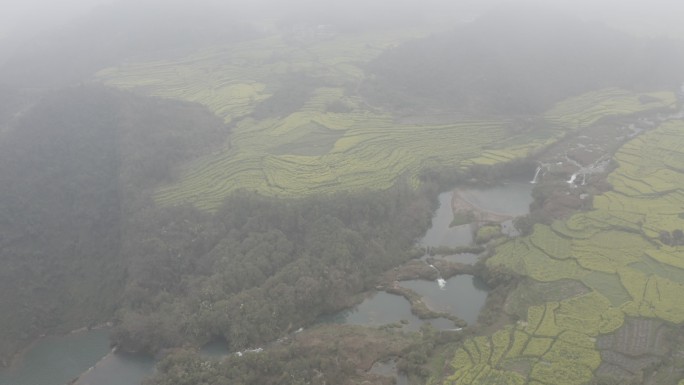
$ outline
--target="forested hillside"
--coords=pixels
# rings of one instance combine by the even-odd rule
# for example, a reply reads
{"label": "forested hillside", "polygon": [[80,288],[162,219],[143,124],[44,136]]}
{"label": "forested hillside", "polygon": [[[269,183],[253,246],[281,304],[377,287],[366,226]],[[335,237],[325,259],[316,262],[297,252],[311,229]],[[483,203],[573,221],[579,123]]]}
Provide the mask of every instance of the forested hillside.
{"label": "forested hillside", "polygon": [[245,192],[230,197],[214,215],[208,215],[190,207],[161,210],[148,226],[131,249],[136,262],[131,266],[132,276],[125,295],[125,305],[119,316],[121,322],[114,333],[113,341],[125,349],[151,352],[187,344],[198,346],[217,338],[226,341],[232,351],[271,341],[312,322],[321,315],[337,311],[349,305],[352,296],[371,288],[380,273],[407,260],[413,243],[427,227],[431,205],[426,192],[400,185],[380,195],[371,192],[314,197],[284,203]]}
{"label": "forested hillside", "polygon": [[460,26],[451,32],[413,41],[387,51],[367,66],[369,76],[361,90],[371,103],[390,107],[400,113],[457,112],[468,115],[487,115],[532,114],[541,112],[560,100],[596,89],[608,87],[619,87],[631,90],[677,89],[683,78],[680,70],[684,61],[684,49],[680,41],[673,40],[640,38],[594,23],[581,21],[548,9],[511,6],[484,15],[471,23]]}
{"label": "forested hillside", "polygon": [[[239,384],[392,384],[392,379],[371,369],[382,361],[415,384],[588,385],[633,380],[653,384],[684,385],[677,377],[684,372],[684,308],[678,296],[684,287],[682,122],[680,85],[684,79],[684,42],[635,36],[547,9],[505,7],[474,18],[463,12],[447,25],[426,22],[433,0],[413,8],[406,2],[308,4],[286,9],[259,2],[242,7],[202,1],[192,8],[179,2],[146,1],[110,4],[67,26],[7,45],[17,49],[0,53],[0,362],[8,367],[17,353],[42,336],[110,322],[111,357],[130,353],[154,355],[159,367],[146,385]],[[380,293],[397,298],[411,315],[379,326],[327,324],[322,320]],[[449,279],[464,278],[483,294],[471,321],[461,320],[457,309],[441,312],[427,295],[401,285],[419,279],[441,294]],[[476,200],[508,200],[510,191],[477,195],[502,181],[519,187],[523,209],[508,214],[478,206]],[[439,204],[445,210],[443,244],[420,243]],[[222,359],[210,360],[201,349],[209,344],[221,345]]]}
{"label": "forested hillside", "polygon": [[210,148],[228,134],[226,127],[203,108],[186,103],[148,99],[98,86],[70,88],[45,96],[0,138],[0,289],[1,354],[4,360],[25,340],[51,330],[67,330],[108,320],[116,307],[126,280],[126,258],[121,252],[130,214],[143,205],[145,188],[173,176],[174,166]]}

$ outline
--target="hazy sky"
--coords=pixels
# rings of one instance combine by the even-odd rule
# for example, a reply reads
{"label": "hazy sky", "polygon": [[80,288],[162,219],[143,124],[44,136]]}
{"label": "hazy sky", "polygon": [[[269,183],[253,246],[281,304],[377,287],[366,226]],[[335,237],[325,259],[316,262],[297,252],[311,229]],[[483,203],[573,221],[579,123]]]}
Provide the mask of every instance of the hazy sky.
{"label": "hazy sky", "polygon": [[[132,0],[0,0],[0,37],[16,29],[33,31],[61,24],[75,17],[84,15],[98,5],[119,1],[137,2]],[[684,20],[684,1],[678,0],[544,0],[536,2],[546,5],[551,5],[581,13],[585,16],[606,17],[612,16],[626,20],[640,18],[645,20],[645,25],[653,25],[656,29],[663,18],[674,23],[674,20]],[[374,8],[389,13],[414,7],[427,7],[435,10],[460,8],[472,6],[480,8],[499,3],[520,3],[524,0],[351,0],[358,3],[360,12],[365,8]],[[350,0],[205,0],[221,3],[231,2],[243,7],[255,8],[260,6],[272,10],[278,10],[312,6],[319,7],[329,4],[333,10],[335,5],[349,4]],[[182,0],[191,7],[199,0]],[[164,4],[165,0],[158,3]]]}
{"label": "hazy sky", "polygon": [[0,0],[0,36],[16,29],[25,30],[34,30],[41,26],[46,27],[50,27],[61,24],[73,18],[86,14],[99,4],[112,2],[114,0]]}

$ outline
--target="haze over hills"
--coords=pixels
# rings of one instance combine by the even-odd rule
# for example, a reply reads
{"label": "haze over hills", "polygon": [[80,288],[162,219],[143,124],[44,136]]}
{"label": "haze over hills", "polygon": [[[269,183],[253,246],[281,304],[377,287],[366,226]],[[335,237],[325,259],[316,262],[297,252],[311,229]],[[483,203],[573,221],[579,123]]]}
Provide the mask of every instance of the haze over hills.
{"label": "haze over hills", "polygon": [[4,294],[0,300],[0,313],[4,314],[2,333],[2,356],[4,361],[26,339],[50,330],[64,331],[107,320],[115,308],[126,280],[126,261],[123,240],[127,238],[127,226],[132,211],[140,208],[140,192],[157,182],[171,178],[174,166],[213,147],[212,142],[225,138],[228,132],[221,122],[200,107],[172,101],[149,100],[125,93],[100,87],[78,87],[51,93],[22,116],[2,138],[0,145],[0,231],[2,235],[0,246],[0,271]]}
{"label": "haze over hills", "polygon": [[124,60],[140,56],[149,57],[159,53],[172,54],[176,52],[219,43],[228,43],[257,35],[252,26],[232,17],[221,8],[215,8],[206,4],[189,10],[180,3],[170,2],[161,6],[156,2],[139,2],[134,7],[126,3],[100,6],[86,18],[82,18],[69,25],[43,33],[17,48],[16,53],[5,62],[0,73],[0,82],[28,87],[55,87],[86,80],[99,69],[119,63]]}
{"label": "haze over hills", "polygon": [[455,111],[465,114],[485,115],[500,114],[531,114],[541,112],[560,100],[598,88],[617,87],[634,90],[676,89],[682,81],[681,67],[684,57],[684,49],[681,42],[663,39],[640,39],[595,23],[582,22],[550,9],[510,7],[487,14],[473,22],[462,26],[451,32],[408,43],[384,53],[369,65],[370,80],[364,84],[364,93],[373,103],[388,105],[398,110]]}
{"label": "haze over hills", "polygon": [[[0,362],[9,366],[16,354],[44,334],[58,334],[111,321],[111,341],[119,351],[155,355],[163,359],[147,385],[242,384],[390,384],[392,377],[375,370],[384,363],[412,384],[606,385],[618,383],[684,385],[684,305],[678,297],[684,288],[684,153],[684,125],[681,114],[684,49],[683,40],[640,36],[608,27],[600,20],[615,3],[558,1],[540,8],[509,2],[490,11],[493,1],[397,1],[347,2],[293,1],[282,4],[263,0],[248,3],[129,1],[101,5],[73,22],[20,39],[12,35],[0,57]],[[409,279],[440,290],[452,276],[466,276],[488,291],[487,303],[468,326],[456,310],[439,310],[427,295],[402,286]],[[410,320],[400,318],[380,326],[331,324],[327,320],[380,293],[397,299],[423,327],[409,330]],[[510,179],[521,176],[531,204],[529,213],[501,226],[502,213],[476,205],[480,192],[500,188],[506,202]],[[455,247],[419,244],[440,201],[447,214],[446,229],[462,231],[470,240]],[[209,360],[201,348],[210,343],[222,346],[223,360]],[[636,15],[641,8],[626,7],[614,13]],[[477,263],[453,262],[464,255]],[[643,15],[664,13],[653,8]]]}

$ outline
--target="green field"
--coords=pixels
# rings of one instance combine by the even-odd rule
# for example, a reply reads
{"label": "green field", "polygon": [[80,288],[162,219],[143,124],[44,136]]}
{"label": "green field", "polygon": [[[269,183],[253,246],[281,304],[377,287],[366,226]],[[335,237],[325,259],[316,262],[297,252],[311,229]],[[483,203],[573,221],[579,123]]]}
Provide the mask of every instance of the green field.
{"label": "green field", "polygon": [[[416,184],[420,170],[432,166],[464,168],[474,165],[490,165],[530,156],[571,132],[594,125],[601,119],[672,107],[676,101],[670,92],[639,94],[613,88],[595,91],[560,102],[539,117],[543,127],[519,128],[514,117],[483,120],[463,117],[440,123],[407,123],[381,107],[368,105],[356,92],[364,77],[363,66],[387,48],[420,35],[416,32],[334,37],[307,44],[293,43],[279,37],[208,49],[181,59],[127,64],[100,72],[98,78],[106,84],[155,96],[199,102],[232,125],[232,136],[222,149],[185,165],[176,181],[157,190],[155,200],[163,206],[189,202],[202,209],[214,210],[232,190],[247,189],[273,196],[288,197],[366,188],[385,189],[404,177]],[[548,296],[519,297],[534,292],[534,285],[515,291],[509,301],[525,308],[514,311],[524,319],[489,336],[474,337],[456,351],[447,384],[585,384],[602,363],[595,338],[620,329],[626,317],[653,317],[672,323],[684,322],[681,294],[684,288],[684,247],[661,243],[661,233],[684,229],[684,122],[672,121],[625,144],[615,156],[618,167],[607,178],[614,189],[594,198],[594,209],[548,226],[536,225],[532,235],[501,244],[487,264],[506,267],[544,286],[562,282],[563,290]]]}
{"label": "green field", "polygon": [[[503,118],[487,120],[462,119],[438,124],[400,124],[391,113],[367,104],[355,92],[364,78],[363,65],[389,47],[421,35],[406,31],[331,38],[308,44],[295,44],[277,36],[224,47],[214,47],[177,60],[131,63],[101,71],[97,77],[106,84],[146,94],[201,103],[233,126],[233,135],[223,149],[199,159],[183,168],[177,181],[160,188],[155,196],[157,203],[165,205],[189,202],[203,209],[214,209],[235,189],[256,190],[265,195],[287,197],[365,188],[382,189],[390,187],[399,177],[408,177],[414,184],[421,169],[432,166],[448,166],[464,168],[476,164],[490,165],[528,156],[559,139],[568,131],[587,126],[602,117],[665,107],[673,103],[673,95],[665,93],[651,94],[653,102],[639,103],[639,95],[616,89],[607,89],[561,102],[541,117],[546,121],[544,129],[512,130],[510,120]],[[269,115],[261,113],[271,97],[285,108]]]}
{"label": "green field", "polygon": [[[496,254],[487,261],[491,265],[502,265],[540,282],[556,282],[581,281],[591,292],[539,305],[532,303],[521,296],[529,295],[525,289],[513,293],[512,301],[520,306],[526,302],[530,305],[525,320],[498,331],[492,338],[478,337],[467,342],[455,355],[451,365],[455,373],[446,379],[446,384],[585,384],[602,362],[595,342],[597,336],[618,331],[627,316],[653,318],[676,324],[684,322],[684,303],[680,295],[684,290],[684,247],[663,244],[659,237],[661,231],[671,231],[684,228],[682,193],[684,189],[684,121],[670,121],[624,145],[614,157],[620,165],[608,176],[615,189],[595,197],[595,210],[576,214],[566,221],[554,223],[552,227],[537,225],[530,237],[514,240],[499,247]],[[507,339],[512,341],[505,352],[494,359],[472,353],[501,346]]]}

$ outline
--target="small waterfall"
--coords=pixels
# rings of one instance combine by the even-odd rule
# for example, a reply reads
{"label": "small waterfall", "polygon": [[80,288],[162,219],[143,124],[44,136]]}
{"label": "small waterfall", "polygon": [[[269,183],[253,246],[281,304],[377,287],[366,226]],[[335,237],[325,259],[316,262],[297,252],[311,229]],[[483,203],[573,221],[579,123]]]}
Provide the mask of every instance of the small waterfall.
{"label": "small waterfall", "polygon": [[440,272],[434,265],[430,264],[428,265],[436,271],[437,271],[438,275],[437,282],[440,289],[444,290],[446,287],[446,280],[443,279]]}
{"label": "small waterfall", "polygon": [[533,184],[539,183],[538,182],[538,178],[541,171],[542,170],[542,166],[538,166],[536,169],[534,176],[530,183]]}
{"label": "small waterfall", "polygon": [[587,181],[587,175],[591,175],[597,173],[604,172],[606,168],[609,163],[610,159],[603,156],[597,160],[593,163],[589,165],[584,167],[580,167],[578,171],[571,175],[571,176],[567,183],[574,185],[575,182],[580,174],[582,178],[582,185],[586,185]]}

